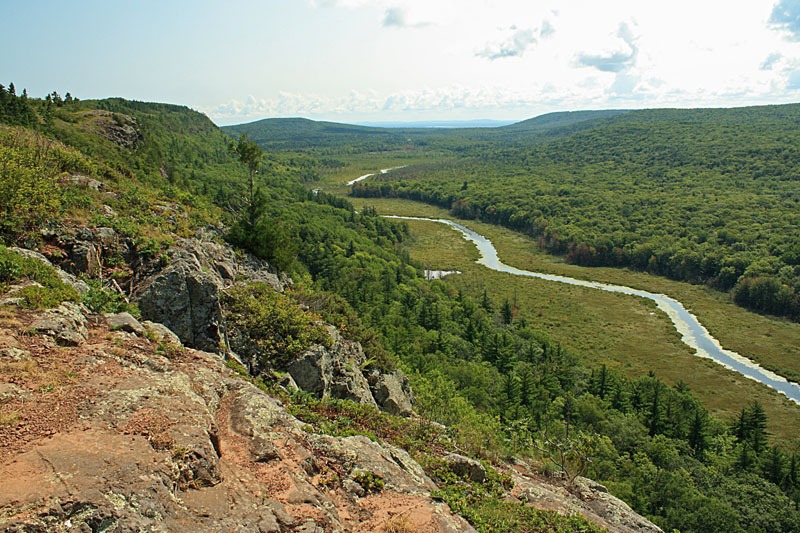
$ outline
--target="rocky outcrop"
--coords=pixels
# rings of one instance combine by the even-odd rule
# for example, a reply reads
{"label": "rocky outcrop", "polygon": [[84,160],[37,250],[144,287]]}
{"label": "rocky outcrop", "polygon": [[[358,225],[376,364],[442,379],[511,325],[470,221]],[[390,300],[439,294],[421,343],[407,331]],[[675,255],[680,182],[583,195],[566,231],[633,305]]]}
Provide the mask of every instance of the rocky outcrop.
{"label": "rocky outcrop", "polygon": [[376,406],[392,414],[410,417],[413,413],[413,396],[407,377],[398,369],[390,373],[383,373],[376,369],[369,371],[366,377],[362,369],[366,366],[367,358],[360,343],[344,339],[334,327],[327,325],[327,329],[332,341],[330,346],[315,345],[286,365],[286,369],[292,378],[296,386],[319,397],[327,397],[350,400],[360,403]]}
{"label": "rocky outcrop", "polygon": [[285,283],[272,270],[268,263],[249,254],[238,255],[228,246],[207,240],[193,239],[182,239],[167,251],[166,260],[157,264],[154,270],[141,281],[133,295],[138,304],[144,318],[165,325],[179,337],[183,343],[194,348],[217,352],[224,343],[224,328],[220,303],[220,291],[240,279],[252,282],[263,282],[282,292]]}
{"label": "rocky outcrop", "polygon": [[86,114],[94,116],[93,120],[89,121],[87,127],[90,125],[95,127],[101,136],[123,148],[135,150],[144,142],[144,137],[139,128],[136,118],[130,115],[101,110],[94,110]]}
{"label": "rocky outcrop", "polygon": [[367,381],[360,369],[367,359],[360,344],[344,339],[334,327],[326,326],[333,343],[329,348],[321,345],[315,345],[288,364],[286,369],[292,377],[299,388],[321,397],[331,397],[350,400],[376,406]]}
{"label": "rocky outcrop", "polygon": [[143,317],[152,321],[164,323],[179,337],[184,344],[203,350],[218,351],[223,339],[222,314],[219,301],[219,292],[223,289],[223,284],[219,277],[202,268],[201,264],[194,258],[181,257],[170,261],[167,267],[146,279],[139,287],[134,295]]}
{"label": "rocky outcrop", "polygon": [[58,344],[66,346],[77,346],[87,341],[88,337],[87,320],[85,314],[87,310],[84,306],[71,302],[64,302],[56,309],[45,311],[31,323],[31,329],[44,334],[52,339]]}
{"label": "rocky outcrop", "polygon": [[[81,347],[49,348],[42,335],[26,333],[25,349],[12,329],[4,329],[8,316],[0,321],[0,377],[14,381],[1,390],[0,410],[8,421],[0,427],[0,531],[380,531],[392,525],[398,515],[405,517],[403,524],[412,531],[474,531],[466,521],[430,495],[435,486],[422,469],[404,450],[357,436],[344,438],[312,434],[276,400],[230,371],[216,354],[185,349],[162,352],[157,342],[130,332],[109,329],[107,320],[89,321],[89,338]],[[385,482],[383,489],[366,491],[359,483],[367,474]]]}
{"label": "rocky outcrop", "polygon": [[579,514],[598,525],[611,531],[623,533],[662,533],[661,529],[650,521],[633,511],[626,503],[610,494],[604,486],[586,478],[578,477],[570,485],[563,480],[551,479],[546,482],[534,473],[536,469],[526,461],[514,459],[511,472],[514,483],[512,495],[519,500],[538,508],[553,510],[563,514]]}
{"label": "rocky outcrop", "polygon": [[377,370],[374,370],[369,373],[368,380],[373,397],[375,401],[380,408],[391,414],[403,416],[411,416],[413,413],[413,403],[414,399],[410,384],[407,377],[400,370],[396,370],[391,373],[382,373]]}
{"label": "rocky outcrop", "polygon": [[103,315],[105,320],[111,330],[119,330],[143,336],[146,331],[145,327],[135,318],[130,313],[124,312],[122,313],[106,313]]}
{"label": "rocky outcrop", "polygon": [[486,478],[486,471],[482,464],[475,460],[459,454],[453,453],[446,455],[443,459],[453,473],[460,477],[465,478],[478,483],[483,482]]}
{"label": "rocky outcrop", "polygon": [[[82,294],[88,291],[88,285],[84,282],[80,280],[77,280],[75,276],[57,267],[56,271],[61,280],[66,284],[72,287]],[[35,259],[50,267],[55,267],[44,255],[31,250],[15,247],[11,247],[10,250],[24,257]]]}

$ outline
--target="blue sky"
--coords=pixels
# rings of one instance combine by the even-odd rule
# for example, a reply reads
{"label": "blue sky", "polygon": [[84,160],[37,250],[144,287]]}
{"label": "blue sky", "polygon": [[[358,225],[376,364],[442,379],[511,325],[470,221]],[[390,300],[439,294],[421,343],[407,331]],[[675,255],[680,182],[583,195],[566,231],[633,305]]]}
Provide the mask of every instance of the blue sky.
{"label": "blue sky", "polygon": [[385,0],[149,1],[131,2],[75,0],[71,2],[0,0],[0,80],[39,97],[53,90],[87,99],[112,96],[184,104],[204,112],[220,125],[276,116],[295,116],[347,122],[478,119],[522,119],[551,111],[611,108],[732,106],[800,101],[800,0],[750,0],[746,2],[683,0],[665,2],[621,1]]}

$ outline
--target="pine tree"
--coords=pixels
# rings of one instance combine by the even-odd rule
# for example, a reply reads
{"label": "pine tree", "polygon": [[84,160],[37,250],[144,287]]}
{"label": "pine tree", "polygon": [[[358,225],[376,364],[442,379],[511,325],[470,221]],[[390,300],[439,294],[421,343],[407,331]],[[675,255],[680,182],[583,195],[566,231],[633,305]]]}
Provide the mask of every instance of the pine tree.
{"label": "pine tree", "polygon": [[483,308],[488,312],[486,313],[492,314],[494,311],[494,309],[490,299],[489,298],[486,290],[484,288],[481,304]]}
{"label": "pine tree", "polygon": [[608,377],[606,364],[603,364],[599,372],[598,381],[598,386],[597,388],[598,394],[601,399],[605,399],[607,393],[608,387]]}
{"label": "pine tree", "polygon": [[653,396],[649,417],[649,434],[653,436],[660,432],[662,427],[660,400],[660,395],[661,385],[660,381],[655,381],[654,385]]}
{"label": "pine tree", "polygon": [[536,392],[536,377],[532,368],[528,365],[522,364],[520,372],[521,388],[520,395],[521,403],[528,407],[532,406],[535,400]]}
{"label": "pine tree", "polygon": [[501,312],[501,316],[504,324],[507,325],[511,324],[513,317],[513,311],[510,302],[506,298],[502,307]]}
{"label": "pine tree", "polygon": [[748,437],[748,419],[747,410],[744,408],[742,408],[734,424],[734,435],[738,444],[746,441]]}
{"label": "pine tree", "polygon": [[740,446],[739,454],[737,460],[736,465],[739,469],[744,470],[748,470],[752,465],[754,460],[751,448],[748,442],[743,442]]}
{"label": "pine tree", "polygon": [[766,446],[767,440],[767,416],[761,404],[757,401],[753,401],[748,412],[748,421],[749,439],[753,449],[756,454],[760,454]]}
{"label": "pine tree", "polygon": [[694,417],[691,423],[688,436],[688,443],[694,452],[696,457],[702,457],[707,447],[706,420],[699,408],[695,410]]}
{"label": "pine tree", "polygon": [[626,389],[622,383],[617,383],[612,401],[612,407],[617,410],[624,413],[629,411],[631,406],[628,397],[626,393]]}
{"label": "pine tree", "polygon": [[502,417],[507,421],[513,420],[518,418],[518,413],[521,397],[521,385],[520,378],[514,373],[509,373],[503,377],[503,387],[502,406],[503,410]]}
{"label": "pine tree", "polygon": [[765,459],[763,466],[763,473],[766,478],[775,484],[779,486],[782,484],[784,473],[784,457],[782,451],[777,446],[773,446],[769,449],[769,453]]}
{"label": "pine tree", "polygon": [[249,140],[246,133],[241,135],[237,142],[231,142],[230,146],[230,150],[236,154],[241,162],[249,169],[249,202],[252,204],[255,199],[254,176],[257,172],[261,163],[263,156],[263,151],[256,143]]}

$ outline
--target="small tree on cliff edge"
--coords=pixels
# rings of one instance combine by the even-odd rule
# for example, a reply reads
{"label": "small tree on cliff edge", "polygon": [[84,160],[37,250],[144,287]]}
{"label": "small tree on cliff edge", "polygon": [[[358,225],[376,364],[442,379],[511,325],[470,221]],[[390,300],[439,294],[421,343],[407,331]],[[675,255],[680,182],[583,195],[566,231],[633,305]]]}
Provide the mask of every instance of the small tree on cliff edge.
{"label": "small tree on cliff edge", "polygon": [[252,206],[254,199],[254,175],[258,170],[263,156],[263,152],[259,146],[254,142],[249,140],[245,132],[236,142],[231,142],[230,147],[231,151],[236,153],[241,163],[247,166],[249,173],[249,202]]}

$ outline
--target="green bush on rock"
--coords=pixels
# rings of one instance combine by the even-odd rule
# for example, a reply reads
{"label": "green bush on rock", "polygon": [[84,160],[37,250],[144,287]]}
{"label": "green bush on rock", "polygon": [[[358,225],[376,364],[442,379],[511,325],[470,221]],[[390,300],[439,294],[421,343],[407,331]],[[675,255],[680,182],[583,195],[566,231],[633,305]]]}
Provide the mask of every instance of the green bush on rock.
{"label": "green bush on rock", "polygon": [[330,339],[325,328],[317,322],[319,317],[296,306],[291,299],[277,292],[267,284],[258,283],[250,285],[241,285],[232,288],[225,293],[222,301],[225,317],[229,325],[249,339],[252,344],[251,348],[257,353],[260,362],[280,365],[303,352],[313,344],[329,345]]}

